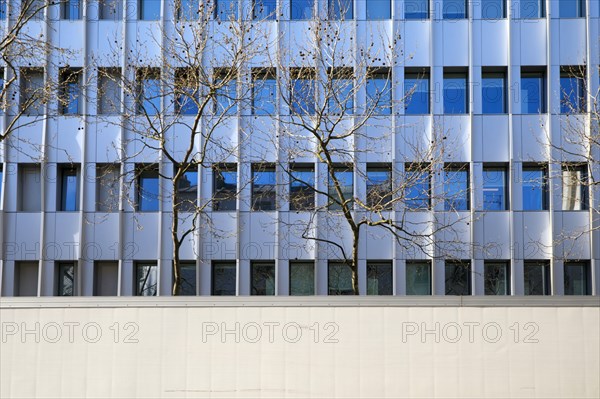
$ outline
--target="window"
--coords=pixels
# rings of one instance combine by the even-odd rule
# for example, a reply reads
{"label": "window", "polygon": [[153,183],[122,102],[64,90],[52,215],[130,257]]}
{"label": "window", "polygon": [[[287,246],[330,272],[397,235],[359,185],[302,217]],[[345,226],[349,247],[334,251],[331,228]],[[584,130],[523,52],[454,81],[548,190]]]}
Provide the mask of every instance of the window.
{"label": "window", "polygon": [[81,19],[81,0],[61,0],[61,19],[66,20],[77,20]]}
{"label": "window", "polygon": [[411,115],[426,114],[430,114],[429,85],[430,87],[429,72],[424,70],[420,72],[409,69],[405,69],[404,87],[405,93],[404,97],[405,105],[405,114]]}
{"label": "window", "polygon": [[290,0],[290,20],[308,20],[313,18],[315,5],[314,2],[316,0]]}
{"label": "window", "polygon": [[276,209],[276,170],[274,165],[268,164],[254,164],[252,167],[252,210],[256,210],[271,211]]}
{"label": "window", "polygon": [[367,164],[366,188],[367,198],[366,205],[376,212],[383,209],[392,209],[392,170],[390,164],[382,165]]}
{"label": "window", "polygon": [[585,165],[571,164],[562,164],[562,210],[586,210],[588,207],[588,181],[587,168]]}
{"label": "window", "polygon": [[290,99],[290,113],[293,115],[313,115],[315,112],[315,71],[311,68],[293,68],[290,72],[291,76]]}
{"label": "window", "polygon": [[159,173],[157,165],[136,165],[137,189],[137,210],[141,212],[154,212],[159,210]]}
{"label": "window", "polygon": [[197,295],[197,288],[196,279],[197,269],[195,261],[181,261],[180,264],[180,291],[179,295],[184,296],[193,296]]}
{"label": "window", "polygon": [[275,295],[275,263],[271,261],[253,261],[251,264],[251,295],[257,295],[262,296],[271,295]]}
{"label": "window", "polygon": [[46,2],[43,0],[31,0],[27,1],[21,1],[22,13],[26,19],[30,17],[34,20],[40,20],[44,19],[44,11],[46,8]]}
{"label": "window", "polygon": [[404,185],[405,183],[404,202],[406,208],[415,210],[422,209],[429,209],[431,205],[430,201],[431,183],[430,165],[426,164],[419,164],[411,163],[405,165],[405,174]]}
{"label": "window", "polygon": [[545,18],[545,0],[520,0],[520,16],[522,19],[526,19]]}
{"label": "window", "polygon": [[503,114],[507,112],[506,79],[506,72],[489,72],[484,69],[482,75],[482,110],[483,114]]}
{"label": "window", "polygon": [[289,285],[290,287],[290,296],[301,296],[314,295],[315,289],[314,262],[310,261],[290,261],[289,265],[290,269],[289,271],[290,281]]}
{"label": "window", "polygon": [[198,19],[199,15],[199,0],[176,0],[175,3],[177,19],[185,21],[190,21]]}
{"label": "window", "polygon": [[115,212],[119,210],[120,177],[120,170],[119,165],[113,164],[98,164],[96,167],[96,210],[100,212]]}
{"label": "window", "polygon": [[39,212],[41,209],[41,174],[39,165],[27,165],[19,164],[19,176],[18,195],[19,211],[28,212]]}
{"label": "window", "polygon": [[7,0],[0,0],[0,20],[2,20],[6,19],[7,14],[6,13]]}
{"label": "window", "polygon": [[314,189],[315,185],[314,166],[312,165],[294,164],[296,165],[291,165],[290,178],[290,202],[289,206],[291,211],[310,210],[314,209],[315,197]]}
{"label": "window", "polygon": [[467,0],[443,0],[443,19],[464,19],[468,17],[467,8]]}
{"label": "window", "polygon": [[15,296],[37,296],[38,292],[39,262],[35,261],[17,261],[15,264]]}
{"label": "window", "polygon": [[214,113],[218,115],[224,114],[229,115],[233,115],[237,113],[237,104],[238,100],[237,93],[237,82],[235,70],[227,68],[220,68],[215,71],[214,82],[215,97],[214,106]]}
{"label": "window", "polygon": [[586,16],[585,0],[559,0],[559,18],[582,18]]}
{"label": "window", "polygon": [[420,20],[429,19],[429,0],[404,0],[404,16],[406,20]]}
{"label": "window", "polygon": [[94,296],[118,296],[118,281],[119,271],[118,262],[114,261],[99,261],[94,263]]}
{"label": "window", "polygon": [[101,20],[121,20],[123,13],[123,5],[122,0],[99,0],[99,15]]}
{"label": "window", "polygon": [[142,262],[138,262],[135,264],[136,278],[136,296],[157,296],[158,271],[157,263]]}
{"label": "window", "polygon": [[236,295],[236,274],[237,274],[235,261],[214,261],[212,265],[212,290],[211,294],[215,296],[232,296]]}
{"label": "window", "polygon": [[192,68],[177,68],[175,71],[175,112],[179,114],[188,115],[197,115],[199,111],[199,78],[198,71]]}
{"label": "window", "polygon": [[471,295],[471,266],[470,261],[466,260],[460,261],[446,261],[445,266],[445,295]]}
{"label": "window", "polygon": [[524,295],[550,295],[550,268],[549,261],[524,261]]}
{"label": "window", "polygon": [[256,20],[275,20],[277,13],[277,4],[276,0],[253,0],[253,18]]}
{"label": "window", "polygon": [[58,211],[79,211],[79,167],[68,165],[62,165],[58,167],[58,186],[57,190],[58,194]]}
{"label": "window", "polygon": [[161,0],[138,0],[138,4],[139,20],[159,20],[161,13]]}
{"label": "window", "polygon": [[431,295],[431,263],[428,261],[406,261],[406,295]]}
{"label": "window", "polygon": [[[198,169],[194,166],[187,166],[188,170],[184,171],[177,184],[177,190],[175,200],[177,209],[181,212],[195,212],[197,208],[198,178]],[[183,164],[180,168],[186,168]]]}
{"label": "window", "polygon": [[568,261],[564,263],[564,295],[591,295],[591,287],[590,268],[588,262],[572,261]]}
{"label": "window", "polygon": [[99,99],[98,106],[98,114],[115,114],[119,113],[121,105],[121,72],[120,68],[99,68],[98,73],[98,95]]}
{"label": "window", "polygon": [[367,20],[376,20],[391,19],[391,0],[366,0],[366,16]]}
{"label": "window", "polygon": [[353,114],[354,104],[354,92],[353,72],[352,68],[330,68],[328,71],[328,78],[331,85],[326,88],[327,92],[325,95],[328,101],[328,114],[345,115],[349,115]]}
{"label": "window", "polygon": [[458,165],[452,164],[445,167],[444,194],[445,198],[444,203],[444,209],[447,211],[465,211],[470,209],[469,170],[468,165]]}
{"label": "window", "polygon": [[76,292],[76,268],[74,262],[59,262],[57,266],[57,296],[74,296]]}
{"label": "window", "polygon": [[160,70],[157,68],[141,68],[136,71],[137,92],[136,95],[136,110],[138,114],[144,115],[155,115],[161,112],[161,93]]}
{"label": "window", "polygon": [[484,283],[485,295],[510,295],[510,272],[509,263],[506,261],[486,261],[484,264]]}
{"label": "window", "polygon": [[[347,165],[333,166],[333,172],[334,179],[330,174],[329,178],[328,189],[328,210],[341,210],[343,203],[346,203],[349,208],[352,208],[353,194],[353,171],[352,166]],[[339,186],[340,193],[339,194],[336,188],[336,181]]]}
{"label": "window", "polygon": [[353,19],[353,0],[328,0],[328,15],[330,20],[349,20]]}
{"label": "window", "polygon": [[348,262],[340,261],[329,261],[328,268],[328,295],[354,295],[354,292],[352,282],[352,270],[350,265]]}
{"label": "window", "polygon": [[22,68],[20,71],[20,108],[25,114],[32,115],[40,115],[44,114],[44,107],[47,97],[45,93],[44,80],[44,70],[41,68]]}
{"label": "window", "polygon": [[444,88],[443,92],[444,102],[444,113],[449,114],[464,114],[469,112],[468,105],[467,78],[467,72],[448,72],[444,71]]}
{"label": "window", "polygon": [[391,78],[391,71],[386,68],[368,68],[367,73],[366,91],[367,99],[367,107],[366,114],[390,115],[392,112],[392,101]]}
{"label": "window", "polygon": [[489,166],[483,165],[483,210],[490,211],[502,211],[508,209],[508,179],[507,168],[502,166]]}
{"label": "window", "polygon": [[237,186],[237,166],[234,164],[217,164],[213,166],[213,191],[214,195],[213,200],[213,210],[218,211],[231,211],[236,210]]}
{"label": "window", "polygon": [[264,68],[253,70],[252,102],[252,111],[253,115],[271,115],[276,114],[277,106],[277,92],[276,69]]}
{"label": "window", "polygon": [[506,18],[506,7],[505,0],[483,0],[481,4],[482,19],[501,19]]}
{"label": "window", "polygon": [[367,295],[393,295],[393,280],[392,261],[387,261],[377,262],[373,261],[371,262],[367,262]]}
{"label": "window", "polygon": [[531,114],[546,113],[546,84],[545,73],[541,71],[529,71],[521,69],[521,108],[523,114]]}
{"label": "window", "polygon": [[236,20],[239,18],[238,9],[238,0],[215,0],[214,15],[215,19],[223,21]]}
{"label": "window", "polygon": [[81,104],[81,70],[77,69],[72,69],[64,68],[60,70],[59,97],[60,112],[64,115],[78,115],[82,113]]}
{"label": "window", "polygon": [[561,67],[560,81],[561,97],[560,103],[561,105],[561,113],[566,114],[580,113],[585,112],[585,95],[584,91],[585,77],[585,72],[583,67]]}
{"label": "window", "polygon": [[523,180],[522,184],[523,200],[523,210],[548,210],[548,186],[547,167],[544,165],[523,165]]}

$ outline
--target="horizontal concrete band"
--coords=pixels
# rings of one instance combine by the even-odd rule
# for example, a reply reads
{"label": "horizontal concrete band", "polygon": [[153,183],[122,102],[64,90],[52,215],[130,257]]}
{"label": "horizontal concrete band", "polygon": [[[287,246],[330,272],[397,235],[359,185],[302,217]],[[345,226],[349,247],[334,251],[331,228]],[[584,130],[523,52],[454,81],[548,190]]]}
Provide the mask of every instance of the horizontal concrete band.
{"label": "horizontal concrete band", "polygon": [[600,296],[561,296],[541,297],[509,296],[505,297],[493,296],[424,296],[402,297],[381,296],[377,297],[344,297],[316,296],[299,298],[295,297],[245,297],[175,297],[153,298],[121,297],[85,297],[73,298],[47,297],[16,298],[4,297],[0,299],[0,308],[21,308],[25,309],[38,308],[137,308],[160,307],[314,307],[596,307],[600,307]]}

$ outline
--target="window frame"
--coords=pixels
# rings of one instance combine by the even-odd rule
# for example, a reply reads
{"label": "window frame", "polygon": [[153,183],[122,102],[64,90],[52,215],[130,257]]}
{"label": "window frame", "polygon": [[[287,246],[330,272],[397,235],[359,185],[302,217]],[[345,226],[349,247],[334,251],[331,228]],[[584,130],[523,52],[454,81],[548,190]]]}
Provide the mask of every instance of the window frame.
{"label": "window frame", "polygon": [[[250,262],[250,296],[275,296],[277,289],[277,270],[275,261],[265,260],[255,260]],[[264,288],[258,287],[264,283]],[[264,277],[264,280],[260,280],[260,277]],[[268,287],[270,283],[272,287]],[[264,269],[261,271],[258,269]]]}
{"label": "window frame", "polygon": [[[366,280],[367,290],[366,294],[369,296],[374,295],[380,296],[383,295],[393,295],[394,277],[393,260],[367,260],[366,267]],[[384,274],[389,276],[389,281],[383,285],[383,293],[380,291],[382,290],[379,286],[379,277]],[[376,274],[377,280],[377,290],[375,293],[369,280],[374,280],[374,278],[368,278],[374,274]],[[379,268],[388,269],[382,271],[378,270]]]}
{"label": "window frame", "polygon": [[[432,295],[432,264],[430,260],[407,260],[405,263],[405,294],[410,296],[415,295]],[[409,291],[409,269],[414,267],[424,267],[426,271],[426,276],[428,280],[427,285],[427,293],[423,293],[417,292],[414,288]]]}
{"label": "window frame", "polygon": [[[56,292],[56,296],[76,296],[77,292],[77,266],[75,261],[61,261],[56,263],[56,273],[57,279]],[[70,292],[68,291],[69,287],[65,285],[65,278],[68,278],[68,271],[66,274],[64,273],[66,269],[71,269],[72,274],[71,276],[72,280],[70,290]]]}
{"label": "window frame", "polygon": [[[551,277],[550,260],[524,260],[523,271],[524,291],[524,295],[529,296],[545,296],[552,295],[551,288]],[[542,272],[541,273],[542,280],[541,282],[542,294],[532,294],[530,289],[529,289],[532,284],[528,282],[527,277],[532,273],[531,271],[533,267],[540,267]]]}
{"label": "window frame", "polygon": [[[579,295],[586,296],[592,294],[592,290],[591,271],[590,262],[586,260],[568,260],[563,263],[564,274],[563,272],[564,280],[564,296]],[[570,272],[576,267],[581,267],[581,276],[583,279],[582,283],[585,285],[578,290],[574,287],[572,282],[570,282]],[[567,270],[571,270],[568,274]]]}
{"label": "window frame", "polygon": [[[76,212],[80,210],[80,169],[79,165],[63,164],[59,164],[57,167],[57,184],[57,211],[62,212]],[[70,178],[74,178],[75,189],[75,193],[72,193],[72,186]],[[69,205],[69,203],[74,201],[74,205]],[[74,198],[70,197],[74,194]]]}
{"label": "window frame", "polygon": [[[211,296],[237,296],[237,264],[235,260],[213,260],[211,264]],[[216,287],[217,277],[216,268],[222,268],[223,271],[228,270],[230,273],[233,268],[233,278],[229,281],[223,281],[228,285],[233,285],[233,292],[231,291],[231,287],[229,287],[229,291],[226,291],[226,293],[220,293],[225,290],[219,290],[219,294],[215,289]],[[231,278],[231,276],[223,273],[222,277],[226,277]]]}
{"label": "window frame", "polygon": [[[158,296],[158,282],[160,278],[159,274],[158,265],[156,261],[134,261],[134,277],[135,275],[134,284],[134,292],[135,296]],[[145,272],[144,282],[145,283],[141,284],[141,269],[148,267],[147,273]],[[146,288],[146,284],[148,277],[155,281],[153,284],[150,280],[150,285]]]}
{"label": "window frame", "polygon": [[[289,296],[310,296],[315,295],[316,290],[315,289],[316,284],[315,279],[316,274],[315,271],[315,262],[312,260],[289,260]],[[305,267],[311,270],[310,274],[312,274],[312,284],[310,285],[310,289],[306,290],[309,292],[303,291],[299,292],[295,291],[294,277],[295,273],[293,270],[300,267]]]}
{"label": "window frame", "polygon": [[[445,275],[445,295],[447,296],[451,295],[466,296],[472,296],[472,265],[470,260],[446,260],[444,265]],[[455,268],[454,274],[459,273],[455,271],[460,269],[457,269],[464,267],[465,270],[462,271],[463,276],[457,276],[460,277],[466,277],[466,286],[465,288],[466,292],[462,291],[461,292],[451,293],[456,290],[448,285],[449,280],[448,271],[449,266]],[[452,288],[452,291],[449,291],[449,288]],[[461,282],[465,284],[465,281]]]}
{"label": "window frame", "polygon": [[[484,263],[484,295],[511,296],[511,274],[510,261],[506,260],[496,260],[490,261],[486,260]],[[503,277],[504,289],[502,293],[497,279],[501,278]],[[496,267],[496,271],[492,269]],[[493,287],[495,283],[497,287]],[[503,276],[498,276],[503,273]]]}

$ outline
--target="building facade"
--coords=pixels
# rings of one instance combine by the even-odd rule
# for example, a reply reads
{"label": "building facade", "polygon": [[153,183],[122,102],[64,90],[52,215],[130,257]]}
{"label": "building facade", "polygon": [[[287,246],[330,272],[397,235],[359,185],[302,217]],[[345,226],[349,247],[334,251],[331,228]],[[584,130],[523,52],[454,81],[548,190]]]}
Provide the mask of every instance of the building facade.
{"label": "building facade", "polygon": [[[351,253],[353,237],[331,190],[337,188],[351,201],[356,221],[378,212],[413,229],[403,233],[375,226],[363,227],[358,245],[358,283],[360,295],[599,295],[600,286],[600,237],[598,233],[598,143],[582,145],[598,128],[600,9],[598,1],[456,1],[384,0],[329,3],[310,0],[194,2],[126,1],[88,2],[76,0],[41,8],[22,31],[51,45],[40,57],[18,58],[13,75],[8,64],[1,65],[5,83],[15,76],[17,84],[7,87],[1,124],[9,136],[0,145],[1,296],[171,295],[173,278],[172,203],[177,196],[203,206],[195,226],[187,208],[181,224],[193,232],[183,240],[180,253],[184,295],[335,295],[353,290],[340,247]],[[144,123],[170,134],[166,145],[174,155],[185,153],[189,128],[211,133],[193,141],[194,153],[201,154],[205,143],[218,147],[195,169],[186,170],[174,196],[169,183],[178,170],[158,144],[147,143],[153,132]],[[193,125],[199,106],[178,100],[189,86],[177,87],[178,71],[190,59],[211,72],[210,82],[222,81],[215,92],[199,94],[212,99],[198,126]],[[329,164],[313,149],[308,127],[320,113],[320,104],[329,104],[323,114],[344,114],[342,131],[351,131]],[[387,187],[391,198],[416,164],[438,164],[409,186],[402,187],[403,199],[375,210],[367,199],[376,187]],[[183,56],[169,65],[172,44],[179,33],[203,53]],[[20,2],[0,2],[0,29],[9,33]],[[228,56],[231,47],[252,53],[233,66]],[[425,142],[440,150],[428,158],[412,144]],[[416,234],[427,243],[413,246],[410,237],[417,225],[429,232]],[[232,32],[252,44],[230,45]],[[329,171],[335,163],[338,187],[332,187]],[[347,86],[326,86],[332,75]],[[45,94],[36,99],[27,96],[42,86]],[[204,26],[206,35],[195,35],[194,26]]]}

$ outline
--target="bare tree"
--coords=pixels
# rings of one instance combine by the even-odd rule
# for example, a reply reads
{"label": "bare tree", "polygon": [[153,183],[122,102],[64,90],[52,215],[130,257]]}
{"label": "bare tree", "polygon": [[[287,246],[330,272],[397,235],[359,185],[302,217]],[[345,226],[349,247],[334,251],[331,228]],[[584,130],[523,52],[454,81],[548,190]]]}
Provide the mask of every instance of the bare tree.
{"label": "bare tree", "polygon": [[[386,33],[372,32],[365,47],[353,42],[349,24],[344,21],[346,2],[340,2],[339,7],[330,9],[328,18],[314,18],[304,36],[292,38],[291,51],[271,60],[276,67],[282,114],[289,110],[289,115],[276,114],[281,127],[281,137],[276,141],[282,155],[279,165],[286,178],[281,191],[289,200],[290,211],[309,212],[309,219],[292,223],[290,230],[299,231],[302,238],[314,241],[332,249],[343,264],[351,270],[352,289],[346,294],[359,294],[358,271],[359,249],[366,231],[378,229],[392,236],[396,242],[409,251],[419,251],[430,256],[448,257],[450,244],[462,244],[453,240],[452,228],[471,216],[457,211],[468,209],[468,187],[462,186],[458,172],[468,170],[464,164],[446,164],[452,144],[448,143],[443,129],[436,127],[428,135],[418,127],[398,127],[390,123],[390,117],[408,102],[416,88],[407,88],[407,92],[398,99],[394,91],[392,70],[403,56],[398,49],[399,37],[389,37]],[[339,232],[339,239],[313,232],[316,223],[326,224],[328,232]],[[443,175],[457,180],[450,184],[434,186],[432,182]],[[373,153],[389,161],[365,168]],[[306,163],[317,161],[317,179],[313,178],[314,172],[305,173]],[[395,146],[403,148],[401,155],[393,154],[389,147],[399,139]],[[344,243],[341,232],[350,231],[351,243]],[[429,217],[415,217],[419,210],[426,210]],[[354,188],[355,182],[366,184],[366,190]]]}
{"label": "bare tree", "polygon": [[[218,9],[211,0],[199,1],[199,8],[187,9],[192,2],[175,1],[175,22],[165,24],[164,30],[154,35],[158,56],[148,56],[141,52],[128,54],[124,74],[107,67],[98,69],[99,83],[99,106],[117,109],[122,118],[106,117],[107,122],[121,126],[126,130],[128,139],[119,148],[121,162],[138,162],[133,170],[122,170],[120,177],[128,188],[136,190],[136,197],[130,205],[141,211],[140,202],[149,199],[168,208],[172,215],[170,232],[172,241],[173,275],[172,295],[180,295],[183,282],[180,253],[184,241],[197,232],[200,225],[210,226],[210,220],[206,213],[207,209],[226,209],[235,202],[241,188],[230,184],[228,173],[234,170],[231,163],[236,163],[238,149],[250,133],[234,123],[239,112],[247,103],[253,89],[248,64],[263,51],[265,43],[255,22],[239,16],[236,9]],[[212,170],[215,180],[221,183],[208,199],[197,195],[197,175],[203,170]],[[157,175],[164,186],[162,195],[154,191],[148,192],[138,183],[148,174]],[[229,142],[217,131],[229,126],[238,129],[238,142]],[[121,86],[124,95],[105,99],[103,89]],[[98,65],[115,65],[114,60],[98,60]],[[149,158],[154,161],[145,163],[138,160]],[[116,60],[120,49],[116,49]]]}

